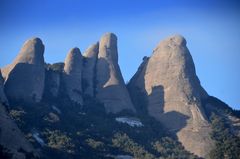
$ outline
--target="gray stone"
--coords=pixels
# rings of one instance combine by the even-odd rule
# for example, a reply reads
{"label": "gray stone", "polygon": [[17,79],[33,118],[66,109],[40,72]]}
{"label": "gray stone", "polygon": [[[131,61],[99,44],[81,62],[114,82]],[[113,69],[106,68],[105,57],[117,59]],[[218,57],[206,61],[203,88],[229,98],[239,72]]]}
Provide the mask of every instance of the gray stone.
{"label": "gray stone", "polygon": [[51,98],[52,97],[56,97],[60,94],[59,93],[61,78],[61,74],[58,72],[50,70],[47,70],[45,74],[46,77],[44,78],[46,78],[45,83],[46,87],[44,87],[49,89],[45,90],[46,91],[47,91]]}
{"label": "gray stone", "polygon": [[66,92],[69,98],[73,101],[80,104],[83,104],[82,91],[82,60],[83,58],[79,49],[80,48],[75,48],[71,49],[67,56],[65,60],[65,64],[64,69],[63,79],[65,86]]}
{"label": "gray stone", "polygon": [[[186,46],[186,41],[181,35],[176,35],[163,40],[154,50],[152,56],[144,61],[138,71],[131,80],[129,86],[130,89],[138,88],[145,93],[148,103],[147,107],[148,113],[177,135],[179,140],[187,150],[201,157],[206,157],[213,145],[212,141],[209,134],[211,129],[200,101],[208,96],[205,90],[201,86],[198,77],[196,76],[195,67],[191,56]],[[134,93],[134,89],[130,91]]]}
{"label": "gray stone", "polygon": [[134,108],[125,85],[120,69],[118,63],[117,39],[115,35],[111,33],[106,33],[101,39],[99,45],[99,50],[96,70],[97,70],[96,78],[97,84],[97,98],[104,103],[107,112],[117,113],[125,109],[132,110],[134,110]]}
{"label": "gray stone", "polygon": [[33,38],[24,43],[24,45],[18,55],[12,64],[8,65],[7,67],[3,68],[3,72],[5,80],[5,92],[9,100],[13,99],[16,100],[22,100],[30,102],[37,102],[41,101],[43,93],[44,87],[45,74],[44,65],[44,56],[43,58],[44,50],[44,46],[42,42],[39,38]]}
{"label": "gray stone", "polygon": [[95,44],[90,46],[85,52],[83,56],[84,56],[84,63],[83,74],[83,78],[84,82],[83,82],[85,86],[84,87],[84,94],[88,95],[92,97],[96,96],[95,95],[96,79],[96,66],[98,55],[99,47],[99,43],[97,43]]}
{"label": "gray stone", "polygon": [[2,103],[8,105],[8,101],[5,95],[4,88],[4,81],[1,73],[1,69],[0,71],[0,103]]}

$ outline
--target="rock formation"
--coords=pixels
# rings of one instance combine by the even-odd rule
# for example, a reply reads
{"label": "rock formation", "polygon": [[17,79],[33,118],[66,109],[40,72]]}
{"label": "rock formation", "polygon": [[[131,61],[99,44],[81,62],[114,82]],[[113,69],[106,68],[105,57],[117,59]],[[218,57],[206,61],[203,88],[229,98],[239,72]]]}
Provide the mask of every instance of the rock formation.
{"label": "rock formation", "polygon": [[5,95],[4,90],[4,81],[1,73],[1,69],[0,72],[0,103],[4,103],[4,104],[8,105],[8,101]]}
{"label": "rock formation", "polygon": [[71,49],[67,56],[65,60],[64,72],[63,77],[63,81],[65,85],[66,92],[69,98],[75,102],[81,104],[83,104],[82,93],[82,62],[83,58],[79,49],[80,48],[75,48]]}
{"label": "rock formation", "polygon": [[108,113],[109,112],[116,113],[126,109],[134,110],[134,109],[123,79],[118,63],[117,39],[115,35],[111,33],[106,33],[101,39],[99,43],[99,50],[97,64],[96,68],[97,74],[96,73],[97,89],[97,93],[96,95],[99,100],[103,102]]}
{"label": "rock formation", "polygon": [[51,70],[46,70],[45,75],[45,93],[51,97],[57,97],[59,93],[61,78],[61,74],[58,72]]}
{"label": "rock formation", "polygon": [[90,46],[86,51],[83,56],[84,56],[84,61],[83,78],[83,84],[85,85],[84,92],[85,94],[93,97],[94,95],[95,97],[96,77],[96,64],[98,56],[99,47],[99,43],[97,43],[95,44]]}
{"label": "rock formation", "polygon": [[33,154],[37,155],[36,151],[34,150],[32,146],[26,139],[24,135],[10,117],[8,116],[4,106],[0,103],[0,131],[0,145],[1,145],[5,148],[6,148],[13,154],[12,158],[15,159],[25,159],[26,153],[25,155],[22,151],[21,153],[21,149],[29,153],[33,153]]}
{"label": "rock formation", "polygon": [[41,100],[44,88],[45,73],[44,68],[44,59],[43,55],[44,51],[44,46],[42,42],[39,38],[32,38],[26,42],[20,51],[20,52],[16,58],[13,63],[2,69],[4,80],[5,78],[5,91],[8,98],[8,99],[21,100],[27,101],[30,102],[38,102]]}
{"label": "rock formation", "polygon": [[199,156],[204,157],[209,153],[213,144],[212,140],[210,138],[209,133],[211,130],[200,101],[208,96],[204,89],[201,86],[198,78],[195,72],[195,67],[191,56],[186,46],[186,41],[182,36],[176,35],[163,40],[154,50],[152,56],[148,59],[146,58],[134,77],[130,80],[129,87],[133,93],[136,87],[146,94],[146,97],[148,102],[147,107],[148,113],[168,128],[168,129],[176,134],[179,140],[187,150]]}

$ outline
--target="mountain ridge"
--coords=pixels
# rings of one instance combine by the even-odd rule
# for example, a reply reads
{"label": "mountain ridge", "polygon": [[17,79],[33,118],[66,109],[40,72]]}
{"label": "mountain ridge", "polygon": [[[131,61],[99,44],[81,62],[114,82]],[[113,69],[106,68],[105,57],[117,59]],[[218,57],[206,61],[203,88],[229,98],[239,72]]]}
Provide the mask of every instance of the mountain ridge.
{"label": "mountain ridge", "polygon": [[[148,124],[142,124],[150,129],[133,128],[133,132],[129,133],[134,136],[137,131],[144,133],[151,132],[153,128],[158,134],[162,133],[171,134],[176,141],[181,143],[173,143],[187,156],[193,154],[201,158],[208,158],[215,149],[216,142],[211,135],[213,131],[212,122],[210,118],[211,114],[215,113],[224,118],[229,124],[235,137],[240,135],[238,127],[238,113],[227,106],[223,106],[218,110],[217,106],[225,104],[216,101],[203,89],[196,74],[193,60],[187,46],[185,38],[180,35],[171,36],[160,42],[154,50],[150,57],[144,57],[142,63],[135,74],[127,85],[124,82],[118,62],[117,36],[112,33],[107,33],[101,37],[99,42],[90,46],[82,55],[79,48],[74,48],[69,51],[64,63],[59,63],[51,65],[44,64],[44,46],[42,42],[39,38],[33,38],[27,41],[24,45],[16,59],[13,63],[0,70],[3,72],[3,80],[0,79],[0,96],[1,102],[8,106],[0,106],[10,108],[10,116],[17,122],[20,129],[27,133],[37,132],[31,126],[37,127],[39,129],[45,128],[40,134],[46,137],[44,142],[48,142],[46,134],[53,133],[60,134],[59,130],[49,131],[50,128],[60,122],[64,122],[70,124],[71,130],[70,134],[74,133],[75,129],[67,119],[73,118],[77,125],[84,127],[80,121],[88,120],[83,117],[85,113],[97,113],[94,109],[99,110],[101,120],[117,118],[122,115],[127,116],[135,116],[140,118]],[[29,123],[36,110],[40,112],[42,108],[42,115],[38,116],[37,122],[35,126]],[[110,135],[120,138],[131,139],[118,133]],[[147,140],[154,138],[154,140],[162,138],[155,134],[154,137],[145,135]],[[66,149],[73,152],[74,146],[69,147],[59,147],[59,149]],[[78,111],[82,117],[66,108]],[[24,122],[23,127],[19,122],[19,115]],[[107,123],[111,125],[110,130],[114,125],[110,119]],[[163,153],[164,152],[154,152],[152,156]],[[117,144],[118,149],[125,151],[121,146]],[[120,127],[121,131],[126,132],[125,127]],[[99,124],[95,119],[91,119],[93,123]],[[63,115],[61,109],[64,109],[67,114]],[[158,128],[154,128],[152,122],[156,124]],[[140,139],[136,136],[136,140],[141,143]],[[66,126],[56,126],[60,129]],[[37,139],[33,137],[30,141],[36,147],[31,141]],[[155,151],[150,148],[147,152]],[[176,145],[183,144],[183,148]],[[87,129],[92,129],[89,124]],[[0,114],[8,114],[6,111]],[[16,117],[16,112],[21,113],[17,116]],[[131,153],[127,149],[125,153]],[[134,144],[140,152],[139,147]],[[86,142],[93,141],[86,139]],[[95,117],[89,116],[90,119]],[[82,144],[78,142],[74,144]],[[186,153],[186,149],[190,154]],[[70,142],[70,139],[65,142]]]}

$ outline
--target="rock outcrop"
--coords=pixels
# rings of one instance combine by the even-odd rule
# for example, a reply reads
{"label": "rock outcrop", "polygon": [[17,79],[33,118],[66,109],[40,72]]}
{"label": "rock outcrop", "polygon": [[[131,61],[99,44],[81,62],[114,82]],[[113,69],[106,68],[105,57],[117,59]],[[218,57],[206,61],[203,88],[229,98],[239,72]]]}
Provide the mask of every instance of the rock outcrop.
{"label": "rock outcrop", "polygon": [[106,33],[101,39],[99,43],[99,50],[97,64],[96,68],[97,74],[96,73],[97,88],[96,92],[97,92],[96,96],[99,100],[103,102],[105,106],[107,112],[116,113],[121,111],[125,109],[134,110],[134,108],[125,85],[120,69],[118,63],[117,36],[111,33]]}
{"label": "rock outcrop", "polygon": [[58,72],[51,70],[46,70],[45,75],[45,91],[44,91],[48,97],[56,97],[54,98],[58,97],[59,93],[60,86],[61,80],[61,74]]}
{"label": "rock outcrop", "polygon": [[32,38],[24,43],[24,45],[20,51],[20,52],[16,58],[13,63],[2,69],[4,80],[5,78],[5,93],[9,100],[23,100],[29,102],[39,102],[42,98],[44,87],[45,74],[44,67],[44,56],[43,58],[44,50],[44,46],[42,42],[39,38]]}
{"label": "rock outcrop", "polygon": [[146,58],[134,77],[130,80],[129,87],[133,93],[136,88],[140,89],[146,96],[147,102],[148,100],[147,109],[149,114],[159,121],[171,131],[176,134],[179,140],[187,150],[201,157],[206,157],[213,145],[213,143],[209,135],[211,129],[201,104],[201,101],[209,95],[204,90],[201,86],[198,78],[196,75],[194,63],[189,51],[186,46],[186,41],[181,35],[176,35],[163,40],[154,50],[152,56],[148,59]]}
{"label": "rock outcrop", "polygon": [[[32,146],[26,139],[24,135],[10,117],[8,116],[4,106],[0,103],[0,145],[1,145],[5,148],[10,151],[10,152],[13,156],[11,157],[14,159],[25,159],[26,157],[26,153],[30,153],[31,153],[36,156],[37,155],[39,155],[37,153]],[[25,154],[24,151],[26,152]]]}
{"label": "rock outcrop", "polygon": [[1,69],[0,71],[0,103],[2,103],[8,105],[8,101],[5,95],[4,88],[4,81],[1,73]]}
{"label": "rock outcrop", "polygon": [[83,56],[84,56],[84,65],[83,74],[84,94],[88,95],[92,97],[94,97],[96,92],[96,65],[98,56],[99,48],[99,43],[97,43],[95,44],[90,46],[85,52]]}
{"label": "rock outcrop", "polygon": [[82,104],[83,104],[82,91],[82,62],[83,58],[79,49],[80,48],[74,48],[72,49],[71,49],[66,58],[65,61],[64,69],[63,80],[65,87],[67,95],[71,100],[77,103]]}

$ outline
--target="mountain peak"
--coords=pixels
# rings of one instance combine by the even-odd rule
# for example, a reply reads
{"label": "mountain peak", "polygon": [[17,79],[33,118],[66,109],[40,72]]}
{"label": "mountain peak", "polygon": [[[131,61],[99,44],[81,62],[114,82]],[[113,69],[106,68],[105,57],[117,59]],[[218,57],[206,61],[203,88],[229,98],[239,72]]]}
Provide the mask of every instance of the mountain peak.
{"label": "mountain peak", "polygon": [[[138,88],[145,93],[148,102],[147,107],[148,113],[163,124],[171,131],[176,131],[176,134],[186,149],[202,157],[204,157],[209,151],[212,144],[209,134],[210,128],[203,108],[200,101],[208,96],[204,89],[201,87],[200,82],[196,74],[193,60],[189,51],[186,45],[186,41],[181,35],[175,35],[161,41],[154,51],[151,57],[141,65],[138,71],[130,81],[129,86],[133,90],[129,91],[134,93],[134,89]],[[199,140],[205,140],[204,142],[200,142]],[[193,136],[190,139],[189,136]],[[204,135],[207,138],[203,138]]]}

